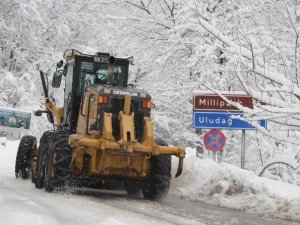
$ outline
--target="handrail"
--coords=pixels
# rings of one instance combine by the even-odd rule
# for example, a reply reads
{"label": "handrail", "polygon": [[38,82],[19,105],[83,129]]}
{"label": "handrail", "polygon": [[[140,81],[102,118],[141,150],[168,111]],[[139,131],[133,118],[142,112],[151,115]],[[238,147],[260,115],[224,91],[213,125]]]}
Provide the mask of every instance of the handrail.
{"label": "handrail", "polygon": [[86,134],[91,135],[88,131],[89,129],[89,119],[90,109],[91,97],[96,95],[92,94],[90,94],[88,100],[89,101],[88,104],[88,108],[86,122]]}

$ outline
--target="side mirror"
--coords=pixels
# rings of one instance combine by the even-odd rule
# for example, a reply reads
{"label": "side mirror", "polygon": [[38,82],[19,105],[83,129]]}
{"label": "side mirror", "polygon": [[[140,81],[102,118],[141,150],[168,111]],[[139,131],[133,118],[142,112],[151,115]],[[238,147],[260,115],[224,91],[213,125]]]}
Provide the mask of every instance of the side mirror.
{"label": "side mirror", "polygon": [[109,64],[115,64],[116,62],[116,58],[113,56],[109,56],[108,60]]}
{"label": "side mirror", "polygon": [[57,68],[61,68],[63,65],[63,60],[60,60],[57,64]]}
{"label": "side mirror", "polygon": [[52,87],[57,88],[61,87],[60,86],[63,72],[64,71],[60,70],[55,72],[54,71],[52,82]]}

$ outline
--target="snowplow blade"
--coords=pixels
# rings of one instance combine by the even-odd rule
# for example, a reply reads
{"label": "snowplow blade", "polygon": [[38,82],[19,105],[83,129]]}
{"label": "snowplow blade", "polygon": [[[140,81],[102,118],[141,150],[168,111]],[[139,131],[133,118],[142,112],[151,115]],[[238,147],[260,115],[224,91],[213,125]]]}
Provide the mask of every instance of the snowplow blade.
{"label": "snowplow blade", "polygon": [[[104,139],[93,139],[80,136],[74,134],[70,136],[69,143],[73,148],[78,149],[77,154],[80,155],[84,155],[85,154],[83,150],[87,151],[90,156],[90,162],[94,162],[95,164],[91,166],[91,171],[93,171],[94,175],[104,173],[105,168],[124,168],[129,166],[136,169],[141,176],[144,176],[149,170],[149,166],[148,162],[151,155],[157,156],[162,155],[173,155],[179,157],[179,162],[176,174],[175,176],[178,177],[182,173],[183,167],[183,160],[185,156],[185,149],[177,147],[161,146],[156,145],[154,146],[147,146],[140,143],[131,143],[126,146],[126,151],[124,147],[117,142]],[[101,158],[103,157],[105,165],[96,165],[97,158]],[[78,160],[78,167],[83,164],[82,160]],[[140,164],[145,165],[141,167],[136,166]],[[126,164],[130,161],[130,165]],[[140,176],[138,174],[132,176]],[[138,168],[140,167],[140,171]],[[120,174],[121,176],[123,172]]]}
{"label": "snowplow blade", "polygon": [[176,174],[175,173],[175,177],[177,177],[181,175],[183,168],[183,158],[179,158],[179,161]]}

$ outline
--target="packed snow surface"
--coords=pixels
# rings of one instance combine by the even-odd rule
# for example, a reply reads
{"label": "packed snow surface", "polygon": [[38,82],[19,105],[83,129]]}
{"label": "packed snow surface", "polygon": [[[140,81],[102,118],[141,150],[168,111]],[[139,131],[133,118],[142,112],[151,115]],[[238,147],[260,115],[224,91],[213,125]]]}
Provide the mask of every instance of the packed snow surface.
{"label": "packed snow surface", "polygon": [[[50,194],[42,190],[35,189],[33,184],[29,181],[17,180],[14,177],[14,168],[16,152],[18,147],[19,141],[9,141],[1,140],[0,151],[0,202],[1,206],[0,211],[0,224],[31,224],[105,224],[115,224],[119,225],[130,224],[173,224],[160,219],[160,217],[166,217],[180,224],[201,224],[194,220],[189,220],[173,215],[163,215],[163,211],[158,217],[154,218],[150,215],[138,214],[129,210],[122,210],[113,206],[100,201],[95,202],[75,195]],[[194,156],[194,149],[187,148],[187,157],[185,160],[183,173],[178,179],[173,178],[171,189],[169,194],[176,194],[186,198],[208,202],[222,206],[256,213],[268,216],[272,216],[296,220],[300,221],[300,187],[256,176],[253,172],[246,171],[229,164],[222,163],[218,164],[210,159],[200,159]],[[176,158],[173,159],[173,173],[175,173],[177,164]],[[150,211],[156,208],[150,208],[145,211]],[[149,207],[147,206],[139,205],[138,207]]]}
{"label": "packed snow surface", "polygon": [[[14,171],[15,159],[19,141],[6,141],[1,138],[0,154],[0,225],[54,225],[58,224],[69,225],[87,225],[91,224],[96,225],[133,225],[138,224],[153,225],[162,224],[167,225],[180,223],[187,225],[192,224],[199,225],[203,225],[203,223],[190,219],[171,214],[167,214],[163,212],[159,212],[159,205],[150,206],[146,204],[148,208],[144,210],[139,207],[144,207],[143,203],[134,205],[129,200],[128,204],[126,200],[120,201],[110,201],[113,203],[108,205],[107,201],[100,201],[95,198],[83,198],[77,195],[56,193],[49,193],[43,190],[35,189],[33,184],[29,181],[14,178]],[[113,205],[116,202],[119,204],[125,204],[124,208]],[[137,207],[136,211],[130,209]],[[149,212],[153,211],[155,217]]]}
{"label": "packed snow surface", "polygon": [[174,180],[172,190],[178,194],[187,198],[197,200],[206,201],[226,207],[257,213],[261,215],[279,217],[287,219],[300,220],[300,187],[298,186],[261,177],[259,177],[253,172],[241,169],[233,165],[222,163],[219,164],[210,159],[200,159],[195,156],[194,149],[186,148],[187,156],[185,160],[183,173],[178,179]]}

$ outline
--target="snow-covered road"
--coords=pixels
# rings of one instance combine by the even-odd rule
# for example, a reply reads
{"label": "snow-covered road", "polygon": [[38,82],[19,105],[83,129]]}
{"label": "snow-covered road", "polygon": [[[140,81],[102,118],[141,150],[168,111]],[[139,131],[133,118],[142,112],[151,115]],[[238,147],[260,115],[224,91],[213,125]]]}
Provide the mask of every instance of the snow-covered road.
{"label": "snow-covered road", "polygon": [[158,203],[139,199],[129,199],[124,192],[98,192],[86,190],[82,194],[58,193],[48,193],[43,190],[35,189],[33,184],[29,181],[16,180],[14,176],[14,168],[16,148],[18,142],[7,142],[7,146],[0,148],[0,225],[37,225],[41,224],[46,225],[54,225],[58,224],[65,225],[77,225],[81,224],[88,225],[101,224],[105,225],[144,224],[186,224],[190,225],[197,224],[268,224],[272,225],[281,224],[300,224],[296,222],[280,220],[259,218],[258,216],[194,201],[183,199],[171,194],[162,202]]}
{"label": "snow-covered road", "polygon": [[15,181],[12,177],[6,176],[4,182],[1,178],[1,197],[0,224],[12,224],[16,225],[24,224],[28,225],[37,224],[54,225],[58,224],[65,225],[83,224],[87,225],[92,224],[113,224],[117,225],[130,224],[203,224],[194,219],[173,214],[173,212],[164,212],[166,207],[162,206],[157,203],[145,203],[141,200],[130,201],[126,199],[126,195],[116,198],[117,195],[102,195],[101,197],[89,196],[81,196],[69,194],[47,193],[42,190],[36,190],[29,182]]}

